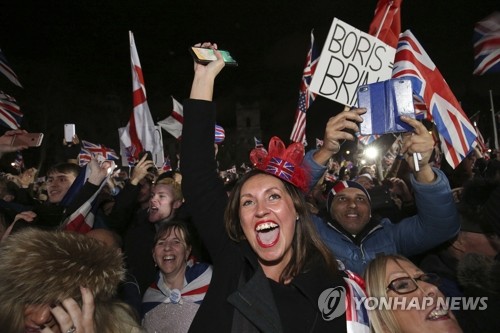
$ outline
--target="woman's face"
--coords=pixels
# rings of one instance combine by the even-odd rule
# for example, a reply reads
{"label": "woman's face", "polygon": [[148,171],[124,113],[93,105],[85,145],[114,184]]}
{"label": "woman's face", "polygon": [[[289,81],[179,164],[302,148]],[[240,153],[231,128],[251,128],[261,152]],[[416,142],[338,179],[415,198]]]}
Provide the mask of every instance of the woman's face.
{"label": "woman's face", "polygon": [[248,179],[241,189],[240,195],[239,214],[241,225],[246,238],[258,256],[266,276],[272,278],[280,275],[283,269],[289,262],[292,252],[291,246],[295,231],[297,215],[293,202],[282,181],[272,175],[258,174]]}
{"label": "woman's face", "polygon": [[[394,307],[393,313],[401,328],[401,332],[406,333],[414,332],[419,333],[424,332],[428,333],[437,332],[462,332],[454,316],[450,310],[444,309],[438,305],[437,299],[443,300],[440,304],[445,304],[444,300],[444,296],[435,285],[425,282],[417,280],[417,289],[411,293],[400,295],[391,289],[387,291],[388,297],[394,298],[398,298],[397,302],[393,299],[391,304],[401,304]],[[424,273],[417,267],[411,263],[403,260],[389,260],[386,267],[386,285],[389,286],[395,279],[409,276],[415,278],[421,277]]]}
{"label": "woman's face", "polygon": [[180,275],[184,276],[186,263],[191,251],[191,247],[186,244],[185,238],[183,232],[179,230],[171,229],[157,241],[153,250],[153,259],[166,278]]}
{"label": "woman's face", "polygon": [[54,333],[61,333],[60,328],[52,314],[50,310],[50,306],[47,304],[30,304],[25,307],[24,315],[25,321],[25,333],[39,333],[41,330],[41,326],[49,327]]}

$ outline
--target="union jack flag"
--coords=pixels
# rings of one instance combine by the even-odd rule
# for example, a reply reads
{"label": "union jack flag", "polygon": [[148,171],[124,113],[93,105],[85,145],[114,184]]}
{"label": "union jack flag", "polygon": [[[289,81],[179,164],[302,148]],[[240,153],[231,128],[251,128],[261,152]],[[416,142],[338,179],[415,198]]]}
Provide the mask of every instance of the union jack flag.
{"label": "union jack flag", "polygon": [[103,145],[99,144],[95,144],[84,140],[82,140],[82,145],[81,150],[78,156],[78,162],[80,166],[83,166],[90,162],[90,161],[93,156],[101,156],[107,160],[118,160],[119,158],[115,151],[113,149],[107,148]]}
{"label": "union jack flag", "polygon": [[476,132],[448,85],[435,65],[411,32],[407,30],[400,37],[395,59],[393,73],[393,78],[404,77],[411,80],[413,92],[422,98],[425,102],[438,131],[441,141],[441,148],[445,155],[447,161],[454,169],[464,159],[471,150],[477,137]]}
{"label": "union jack flag", "polygon": [[371,143],[380,138],[381,135],[377,134],[367,135],[362,135],[358,133],[357,136],[358,139],[360,143],[364,144],[362,145],[367,145]]}
{"label": "union jack flag", "polygon": [[2,73],[13,83],[18,86],[22,88],[22,86],[18,79],[17,75],[15,73],[10,66],[5,56],[1,50],[0,51],[0,73]]}
{"label": "union jack flag", "polygon": [[473,74],[478,75],[482,75],[488,72],[500,72],[500,12],[495,12],[475,25],[473,41],[474,41],[475,67]]}
{"label": "union jack flag", "polygon": [[360,305],[367,296],[365,292],[365,284],[363,279],[356,274],[348,270],[344,270],[348,277],[344,277],[346,284],[346,310],[347,332],[352,333],[370,333],[370,327],[367,309],[363,306]]}
{"label": "union jack flag", "polygon": [[313,29],[311,32],[311,40],[310,49],[306,57],[306,61],[299,93],[298,107],[297,108],[295,118],[295,123],[290,138],[294,142],[300,142],[307,146],[307,144],[305,133],[306,125],[306,112],[314,100],[317,95],[308,90],[319,60],[319,54],[317,50],[314,46],[314,40]]}
{"label": "union jack flag", "polygon": [[2,123],[7,127],[14,129],[19,129],[21,120],[22,120],[23,114],[20,110],[20,108],[15,98],[7,94],[0,90],[0,123]]}
{"label": "union jack flag", "polygon": [[271,159],[266,167],[266,172],[273,174],[278,177],[286,181],[291,181],[295,168],[293,164],[277,157],[276,157],[271,158]]}

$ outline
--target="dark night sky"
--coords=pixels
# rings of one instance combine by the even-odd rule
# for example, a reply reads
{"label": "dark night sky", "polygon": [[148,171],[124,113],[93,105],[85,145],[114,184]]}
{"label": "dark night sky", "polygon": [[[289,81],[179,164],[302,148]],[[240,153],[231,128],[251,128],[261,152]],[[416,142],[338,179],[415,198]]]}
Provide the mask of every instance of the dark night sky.
{"label": "dark night sky", "polygon": [[[220,48],[229,50],[241,65],[237,68],[226,68],[218,79],[216,90],[221,125],[230,129],[234,124],[234,102],[260,101],[264,141],[274,134],[287,139],[292,127],[301,75],[309,40],[309,31],[314,28],[318,48],[322,46],[332,21],[336,17],[364,31],[368,30],[377,1],[298,1],[217,1],[185,0],[181,1],[77,0],[54,1],[3,0],[0,6],[0,46],[25,88],[20,90],[1,77],[0,88],[17,98],[25,115],[22,126],[31,131],[46,132],[47,160],[59,149],[64,123],[75,122],[80,138],[118,148],[117,128],[126,125],[131,111],[131,80],[128,30],[133,31],[145,78],[150,108],[155,120],[166,118],[171,107],[171,94],[180,102],[188,96],[192,74],[191,58],[187,50],[190,45],[202,41],[216,41]],[[488,75],[473,78],[472,32],[474,23],[500,8],[499,0],[458,0],[454,1],[432,0],[405,0],[402,5],[402,30],[411,29],[448,82],[466,112],[470,115],[481,109],[482,132],[491,132],[488,89],[492,89],[495,95],[496,110],[500,110],[500,76]],[[324,122],[331,113],[342,108],[337,103],[322,101],[308,116],[309,142],[321,136]]]}

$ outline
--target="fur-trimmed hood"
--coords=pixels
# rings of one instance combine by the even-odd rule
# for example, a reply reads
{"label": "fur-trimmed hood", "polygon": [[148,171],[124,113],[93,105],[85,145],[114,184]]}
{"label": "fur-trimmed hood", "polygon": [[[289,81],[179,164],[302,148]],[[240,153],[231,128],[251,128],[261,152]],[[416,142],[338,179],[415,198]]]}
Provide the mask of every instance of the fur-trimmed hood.
{"label": "fur-trimmed hood", "polygon": [[81,234],[71,232],[45,231],[34,228],[28,228],[8,237],[0,246],[0,304],[51,304],[69,297],[81,301],[80,286],[90,288],[94,294],[96,302],[110,299],[115,295],[117,286],[124,276],[124,268],[122,255],[117,251],[111,250],[96,240]]}
{"label": "fur-trimmed hood", "polygon": [[494,259],[488,256],[472,253],[467,253],[459,262],[457,268],[457,275],[460,285],[467,289],[478,289],[492,293],[500,294],[500,261]]}

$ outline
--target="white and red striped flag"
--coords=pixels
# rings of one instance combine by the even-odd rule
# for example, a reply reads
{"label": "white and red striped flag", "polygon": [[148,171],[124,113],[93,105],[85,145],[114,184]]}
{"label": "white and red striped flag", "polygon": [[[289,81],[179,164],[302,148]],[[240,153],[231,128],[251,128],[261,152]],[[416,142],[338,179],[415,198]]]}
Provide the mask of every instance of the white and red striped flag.
{"label": "white and red striped flag", "polygon": [[133,109],[128,123],[120,138],[125,147],[132,155],[136,160],[141,151],[146,150],[155,154],[160,150],[160,146],[155,139],[155,126],[148,106],[146,94],[145,83],[133,35],[129,30],[132,75],[133,95]]}
{"label": "white and red striped flag", "polygon": [[295,123],[290,138],[294,142],[300,142],[307,146],[306,136],[305,134],[306,128],[306,113],[311,104],[314,100],[316,96],[309,88],[311,82],[319,60],[319,54],[314,45],[314,38],[313,31],[311,31],[311,44],[307,56],[299,93],[299,99],[295,117]]}
{"label": "white and red striped flag", "polygon": [[183,107],[181,103],[179,103],[172,95],[173,106],[172,110],[171,115],[164,119],[158,122],[158,125],[177,139],[178,139],[182,136],[183,118]]}
{"label": "white and red striped flag", "polygon": [[459,103],[438,69],[411,32],[407,30],[400,37],[395,59],[393,73],[394,78],[404,77],[411,80],[413,92],[422,98],[426,104],[430,114],[439,134],[442,150],[448,163],[454,168],[464,159],[474,146],[477,136],[475,129],[462,109]]}

